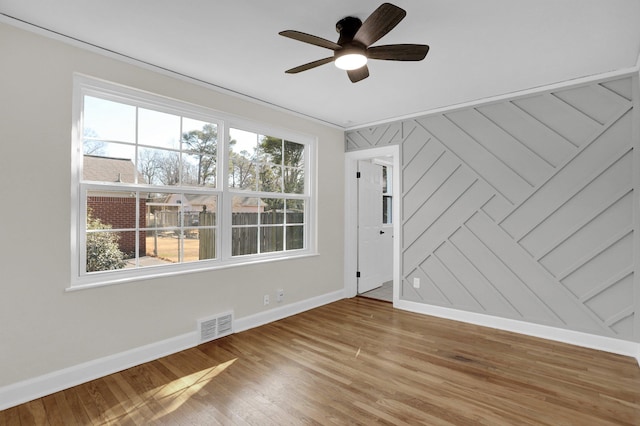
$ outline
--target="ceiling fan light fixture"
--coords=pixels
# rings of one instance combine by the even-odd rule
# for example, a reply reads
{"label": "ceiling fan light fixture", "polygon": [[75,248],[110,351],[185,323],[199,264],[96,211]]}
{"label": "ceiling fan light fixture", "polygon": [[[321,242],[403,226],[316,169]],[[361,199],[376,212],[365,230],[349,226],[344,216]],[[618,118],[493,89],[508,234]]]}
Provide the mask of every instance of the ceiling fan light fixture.
{"label": "ceiling fan light fixture", "polygon": [[343,70],[353,70],[363,67],[367,62],[367,58],[364,54],[360,53],[348,53],[340,56],[335,59],[335,66]]}
{"label": "ceiling fan light fixture", "polygon": [[334,62],[337,68],[347,71],[347,75],[353,84],[369,77],[369,69],[367,63],[369,59],[393,61],[420,61],[424,59],[429,49],[429,45],[411,44],[396,44],[372,46],[393,29],[406,17],[406,10],[389,3],[384,3],[376,9],[363,21],[357,17],[347,16],[336,23],[336,30],[340,35],[338,41],[334,42],[320,37],[294,30],[282,30],[279,34],[286,37],[333,51],[333,55],[286,70],[286,74],[295,74]]}

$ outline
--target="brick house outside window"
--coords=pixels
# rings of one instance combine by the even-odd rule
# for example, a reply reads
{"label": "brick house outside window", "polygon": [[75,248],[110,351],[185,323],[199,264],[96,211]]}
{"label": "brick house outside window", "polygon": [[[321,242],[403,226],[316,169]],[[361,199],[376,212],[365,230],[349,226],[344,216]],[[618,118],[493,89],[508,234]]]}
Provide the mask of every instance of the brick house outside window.
{"label": "brick house outside window", "polygon": [[[87,196],[87,207],[92,217],[99,219],[105,224],[111,225],[113,229],[136,229],[136,199],[130,192],[124,192],[120,194],[109,192],[109,196]],[[133,162],[129,159],[114,158],[88,155],[84,155],[84,166],[83,173],[86,179],[93,181],[106,182],[133,183],[136,172]],[[121,235],[119,242],[119,249],[128,257],[135,255],[135,232],[126,232]],[[146,228],[146,201],[141,198],[139,213],[139,228]],[[139,256],[146,256],[146,231],[139,231]],[[144,178],[138,172],[138,182],[144,182]]]}

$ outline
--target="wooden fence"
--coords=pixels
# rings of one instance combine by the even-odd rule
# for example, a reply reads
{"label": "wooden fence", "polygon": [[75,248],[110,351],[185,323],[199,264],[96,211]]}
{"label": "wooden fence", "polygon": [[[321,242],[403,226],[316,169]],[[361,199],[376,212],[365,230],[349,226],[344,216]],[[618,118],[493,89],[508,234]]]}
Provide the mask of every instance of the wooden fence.
{"label": "wooden fence", "polygon": [[[245,212],[232,214],[232,256],[279,251],[284,250],[285,242],[285,219],[287,224],[286,245],[288,249],[304,248],[304,232],[303,228],[304,212],[290,212],[286,213],[274,211],[260,213],[249,213]],[[215,236],[216,228],[205,228],[217,225],[216,212],[183,212],[184,217],[183,222],[185,226],[192,226],[197,228],[185,230],[186,238],[198,238],[199,260],[216,259],[216,240]],[[167,228],[169,233],[171,228],[178,228],[180,224],[179,214],[174,211],[157,211],[147,227]],[[157,230],[153,235],[158,236]],[[257,226],[260,219],[260,227]]]}
{"label": "wooden fence", "polygon": [[[208,259],[214,259],[216,256],[215,229],[211,228],[207,228],[203,229],[199,229],[199,260]],[[198,226],[214,226],[216,223],[216,213],[203,211],[199,213]]]}
{"label": "wooden fence", "polygon": [[[279,212],[265,212],[263,213],[232,213],[232,256],[269,252],[284,250],[284,226],[277,226],[285,223],[285,213]],[[288,227],[287,248],[304,248],[304,236],[303,229],[304,213],[298,212],[290,212],[286,214],[286,224],[300,224],[300,226]],[[200,259],[210,259],[215,258],[215,240],[212,229],[200,229]],[[215,213],[201,212],[199,218],[199,226],[210,226],[215,224]],[[275,226],[262,226],[258,229],[258,215],[260,215],[260,225],[275,225]]]}

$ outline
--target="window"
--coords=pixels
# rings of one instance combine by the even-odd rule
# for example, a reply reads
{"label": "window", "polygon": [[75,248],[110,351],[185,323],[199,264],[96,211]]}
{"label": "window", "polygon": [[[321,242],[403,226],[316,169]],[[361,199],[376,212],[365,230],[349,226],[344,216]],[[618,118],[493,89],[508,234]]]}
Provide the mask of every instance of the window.
{"label": "window", "polygon": [[78,195],[73,208],[76,229],[73,248],[74,269],[79,272],[73,286],[93,285],[170,273],[178,273],[262,260],[312,254],[313,243],[311,207],[313,198],[310,194],[312,171],[308,166],[314,150],[313,140],[305,135],[297,135],[261,126],[188,104],[82,77],[76,77],[76,96],[74,109],[77,125],[74,162],[74,186]]}
{"label": "window", "polygon": [[[304,247],[305,199],[299,195],[304,193],[305,186],[304,171],[305,145],[283,139],[231,128],[230,133],[229,151],[230,171],[228,175],[230,192],[232,196],[232,256],[302,249]],[[247,196],[253,192],[261,196]]]}
{"label": "window", "polygon": [[382,166],[382,212],[383,224],[387,225],[392,223],[392,171],[390,166]]}

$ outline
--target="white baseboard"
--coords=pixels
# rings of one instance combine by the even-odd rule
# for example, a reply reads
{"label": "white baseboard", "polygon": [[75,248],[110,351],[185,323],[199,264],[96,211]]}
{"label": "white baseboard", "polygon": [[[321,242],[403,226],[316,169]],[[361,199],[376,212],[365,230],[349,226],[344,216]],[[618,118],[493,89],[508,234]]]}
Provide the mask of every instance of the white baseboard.
{"label": "white baseboard", "polygon": [[337,291],[283,306],[234,320],[234,332],[240,332],[291,316],[305,311],[337,301],[345,298],[345,291],[342,289]]}
{"label": "white baseboard", "polygon": [[198,341],[198,336],[196,331],[105,357],[94,360],[19,382],[0,388],[0,411],[4,409],[48,395],[110,374],[184,350],[197,345]]}
{"label": "white baseboard", "polygon": [[396,300],[393,307],[408,311],[493,328],[546,339],[602,351],[618,354],[635,358],[640,366],[640,343],[596,335],[526,322],[448,308],[401,300]]}
{"label": "white baseboard", "polygon": [[[197,346],[199,342],[199,334],[195,331],[168,339],[77,365],[5,386],[0,388],[0,411],[92,380],[184,350]],[[284,318],[317,307],[345,298],[343,290],[330,293],[280,307],[239,319],[234,320],[234,332],[242,331]]]}

